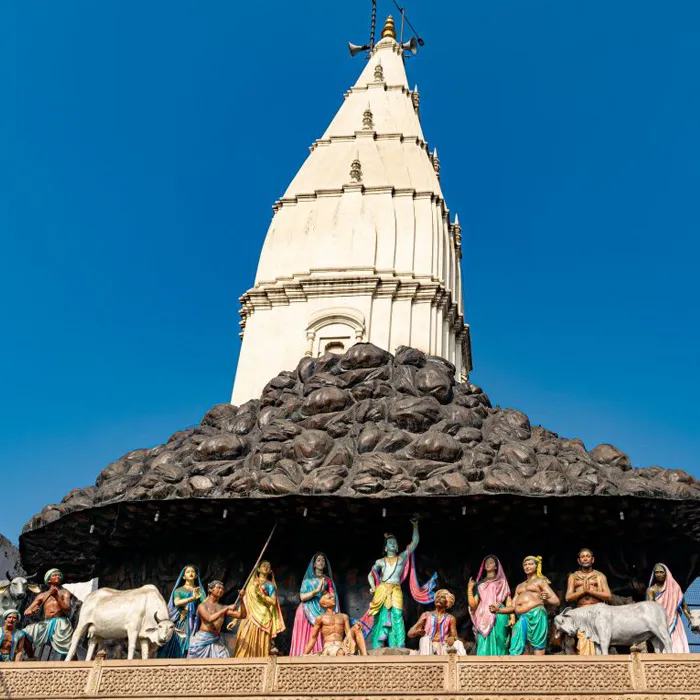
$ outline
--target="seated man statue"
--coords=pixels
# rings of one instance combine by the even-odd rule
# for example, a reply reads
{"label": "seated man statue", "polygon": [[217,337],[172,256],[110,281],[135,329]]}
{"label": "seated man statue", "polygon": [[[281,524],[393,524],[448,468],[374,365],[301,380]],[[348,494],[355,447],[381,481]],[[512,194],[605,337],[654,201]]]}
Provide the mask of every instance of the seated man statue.
{"label": "seated man statue", "polygon": [[25,632],[16,628],[21,618],[19,611],[15,609],[8,609],[3,612],[3,624],[2,637],[0,641],[0,662],[12,662],[20,661],[24,651],[28,658],[33,658],[33,651],[29,640]]}
{"label": "seated man statue", "polygon": [[222,605],[218,602],[225,593],[225,586],[221,581],[213,580],[208,584],[208,597],[197,607],[197,612],[200,622],[199,630],[191,638],[187,658],[225,658],[230,656],[229,652],[221,638],[221,628],[226,617],[236,618],[240,619],[245,617],[245,607],[239,608],[228,605]]}
{"label": "seated man statue", "polygon": [[46,572],[43,582],[49,586],[48,590],[37,595],[25,612],[25,617],[30,616],[38,610],[43,607],[44,620],[27,625],[24,630],[29,639],[38,650],[37,654],[40,659],[46,646],[50,646],[49,657],[52,651],[60,657],[64,657],[69,651],[73,632],[73,628],[69,619],[72,596],[70,592],[62,586],[63,580],[63,575],[60,570],[54,568]]}
{"label": "seated man statue", "polygon": [[324,612],[316,618],[309,642],[304,651],[304,655],[310,655],[315,647],[319,634],[322,633],[323,649],[320,653],[321,656],[345,656],[354,655],[359,652],[359,655],[367,656],[365,640],[359,621],[351,627],[348,615],[335,612],[336,599],[334,593],[329,591],[320,598],[320,605]]}
{"label": "seated man statue", "polygon": [[455,617],[447,612],[455,604],[455,597],[449,590],[441,589],[435,593],[435,610],[431,612],[424,612],[407,633],[408,638],[419,638],[419,655],[446,655],[451,652],[460,655],[467,655],[462,641],[457,638],[456,621]]}
{"label": "seated man statue", "polygon": [[523,561],[523,568],[527,579],[516,587],[512,606],[498,607],[494,604],[489,606],[490,612],[498,614],[516,614],[516,622],[512,632],[509,655],[523,655],[529,642],[534,655],[544,655],[546,651],[549,625],[545,604],[555,606],[559,604],[559,599],[550,586],[550,581],[542,573],[542,556],[528,556]]}

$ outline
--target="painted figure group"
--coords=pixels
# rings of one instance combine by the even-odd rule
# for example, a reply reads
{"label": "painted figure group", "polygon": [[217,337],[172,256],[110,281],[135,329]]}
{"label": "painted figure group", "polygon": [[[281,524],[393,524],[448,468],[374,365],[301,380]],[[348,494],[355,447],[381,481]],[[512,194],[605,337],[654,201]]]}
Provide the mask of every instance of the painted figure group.
{"label": "painted figure group", "polygon": [[[437,589],[436,574],[421,586],[416,576],[415,551],[419,543],[418,519],[412,519],[413,535],[409,545],[400,552],[396,536],[385,534],[385,555],[374,563],[368,577],[371,600],[366,613],[355,621],[341,611],[337,588],[328,557],[319,551],[312,557],[303,578],[292,632],[290,655],[367,655],[368,649],[405,648],[406,637],[418,640],[418,655],[466,654],[465,644],[458,638],[456,618],[448,612],[455,603],[455,595],[447,589]],[[277,653],[274,640],[285,628],[275,578],[269,561],[258,562],[233,605],[223,605],[224,582],[211,580],[205,592],[196,567],[188,564],[181,570],[168,601],[165,619],[165,601],[153,585],[125,593],[101,588],[86,598],[78,625],[79,636],[87,630],[90,638],[118,639],[121,629],[104,631],[105,624],[87,603],[90,596],[134,593],[154,602],[137,626],[124,624],[123,638],[128,637],[130,659],[138,636],[146,656],[149,640],[159,646],[158,655],[167,658],[265,657]],[[482,656],[545,654],[550,633],[549,615],[561,602],[543,573],[541,556],[526,556],[522,562],[525,579],[512,592],[499,558],[491,554],[482,560],[476,579],[468,579],[466,597],[476,642],[476,654]],[[34,657],[34,648],[49,648],[55,657],[73,657],[78,640],[71,646],[71,595],[62,585],[64,576],[55,568],[45,574],[46,591],[39,593],[26,609],[25,617],[41,611],[44,619],[20,629],[21,612],[15,608],[4,609],[0,661],[14,661]],[[690,650],[680,614],[685,614],[695,630],[698,624],[685,603],[682,591],[665,564],[654,566],[646,597],[652,615],[630,610],[637,637],[658,639],[659,650],[686,653]],[[569,575],[564,601],[571,606],[554,618],[555,627],[575,637],[578,655],[594,655],[607,647],[583,620],[581,609],[600,610],[612,597],[606,576],[594,568],[595,558],[588,548],[578,553],[578,569]],[[406,631],[403,618],[404,602],[402,584],[408,577],[410,594],[417,603],[434,605]],[[229,633],[238,628],[231,652],[224,641],[224,625]],[[647,629],[645,619],[659,618],[661,630]],[[92,618],[83,620],[83,612],[90,607]],[[152,614],[157,626],[145,619]]]}

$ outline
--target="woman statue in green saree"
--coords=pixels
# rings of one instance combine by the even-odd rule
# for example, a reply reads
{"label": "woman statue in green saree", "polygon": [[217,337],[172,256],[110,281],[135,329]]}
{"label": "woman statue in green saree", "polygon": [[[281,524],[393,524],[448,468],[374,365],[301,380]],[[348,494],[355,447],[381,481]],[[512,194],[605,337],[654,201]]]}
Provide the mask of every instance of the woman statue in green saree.
{"label": "woman statue in green saree", "polygon": [[158,656],[162,658],[186,658],[189,650],[190,640],[198,626],[197,608],[206,598],[197,568],[192,565],[186,565],[179,574],[168,602],[168,609],[171,620],[175,623],[175,627],[185,633],[182,637],[174,633],[168,643],[159,650]]}
{"label": "woman statue in green saree", "polygon": [[510,589],[500,562],[496,556],[488,555],[482,562],[476,581],[469,579],[467,592],[469,609],[477,642],[477,655],[486,656],[507,656],[510,636],[510,628],[514,622],[514,616],[498,615],[490,611],[489,606],[494,605],[498,607],[510,606],[512,602]]}

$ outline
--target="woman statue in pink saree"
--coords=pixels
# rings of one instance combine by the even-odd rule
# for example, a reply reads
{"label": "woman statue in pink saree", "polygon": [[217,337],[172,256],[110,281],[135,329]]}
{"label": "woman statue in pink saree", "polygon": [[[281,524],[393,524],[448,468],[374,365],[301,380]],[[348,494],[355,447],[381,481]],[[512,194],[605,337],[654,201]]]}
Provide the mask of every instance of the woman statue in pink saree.
{"label": "woman statue in pink saree", "polygon": [[[334,611],[339,612],[338,596],[330,564],[325,554],[318,551],[312,558],[308,566],[300,588],[300,602],[296,613],[291,642],[290,656],[302,656],[311,636],[316,618],[324,613],[320,603],[322,596],[326,593],[332,593],[336,599]],[[323,637],[319,634],[312,652],[319,652],[323,650]]]}
{"label": "woman statue in pink saree", "polygon": [[662,605],[666,612],[672,644],[672,653],[689,653],[689,647],[686,633],[681,618],[681,611],[685,614],[689,622],[691,621],[690,612],[685,601],[681,587],[675,580],[667,566],[659,562],[654,567],[647,593],[647,600],[654,600]]}
{"label": "woman statue in pink saree", "polygon": [[510,630],[515,621],[514,615],[499,615],[491,612],[489,606],[493,605],[499,608],[512,605],[511,592],[500,562],[496,556],[489,555],[482,561],[476,581],[469,579],[467,592],[469,609],[477,642],[477,655],[486,656],[503,656],[508,654]]}

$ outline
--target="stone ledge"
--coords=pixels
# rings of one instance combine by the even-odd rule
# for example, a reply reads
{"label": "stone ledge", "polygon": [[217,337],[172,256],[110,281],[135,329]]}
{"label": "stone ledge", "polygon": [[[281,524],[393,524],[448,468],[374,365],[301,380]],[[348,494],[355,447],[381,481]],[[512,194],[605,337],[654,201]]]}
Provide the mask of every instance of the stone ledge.
{"label": "stone ledge", "polygon": [[7,663],[0,668],[0,698],[21,698],[25,700],[86,698],[143,698],[203,700],[207,698],[240,697],[279,700],[310,698],[327,699],[438,700],[554,700],[688,700],[700,698],[700,658],[692,655],[636,655],[583,658],[566,656],[550,657],[402,657],[296,658],[189,660],[155,660],[75,662]]}

